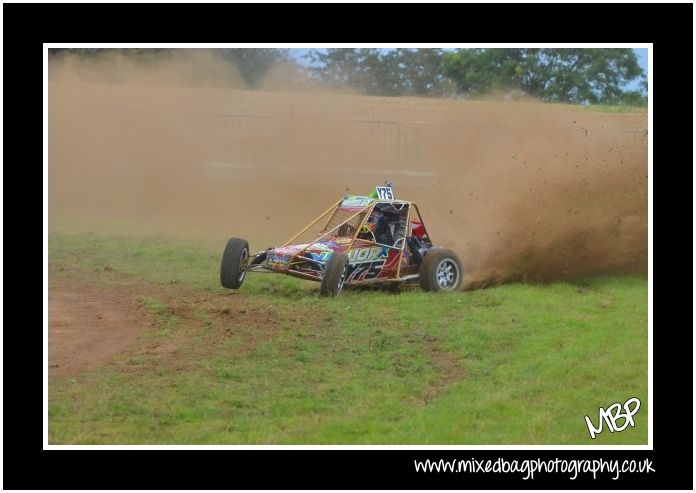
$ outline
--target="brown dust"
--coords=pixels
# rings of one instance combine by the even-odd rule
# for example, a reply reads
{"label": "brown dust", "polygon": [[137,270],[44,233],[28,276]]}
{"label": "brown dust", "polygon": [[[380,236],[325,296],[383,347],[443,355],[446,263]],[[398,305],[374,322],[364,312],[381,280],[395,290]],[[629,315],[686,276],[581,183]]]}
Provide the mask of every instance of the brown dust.
{"label": "brown dust", "polygon": [[386,179],[392,180],[397,197],[417,202],[434,243],[456,250],[464,266],[467,288],[514,280],[541,281],[570,279],[590,274],[647,271],[648,216],[647,115],[639,113],[602,113],[571,107],[535,103],[368,97],[311,90],[300,84],[283,86],[283,71],[270,73],[266,91],[245,91],[238,75],[215,59],[203,54],[148,66],[120,60],[87,66],[69,59],[51,65],[49,75],[49,220],[84,220],[108,230],[138,234],[146,232],[221,240],[231,236],[247,238],[255,251],[280,244],[344,194],[367,194]]}

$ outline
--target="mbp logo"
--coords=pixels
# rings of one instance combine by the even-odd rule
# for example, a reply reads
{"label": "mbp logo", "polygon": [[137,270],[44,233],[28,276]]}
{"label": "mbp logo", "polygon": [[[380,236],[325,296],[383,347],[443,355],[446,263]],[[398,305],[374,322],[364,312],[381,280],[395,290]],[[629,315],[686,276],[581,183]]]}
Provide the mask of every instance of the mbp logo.
{"label": "mbp logo", "polygon": [[[611,433],[623,431],[629,426],[634,427],[633,417],[638,411],[640,407],[640,401],[636,398],[630,398],[622,405],[618,402],[613,404],[606,409],[602,408],[599,409],[599,417],[598,428],[595,428],[588,415],[585,418],[591,438],[595,439],[596,434],[601,433],[603,428],[603,420]],[[626,420],[619,426],[616,422],[622,419]],[[620,412],[623,406],[625,413]],[[631,408],[631,404],[635,405]]]}

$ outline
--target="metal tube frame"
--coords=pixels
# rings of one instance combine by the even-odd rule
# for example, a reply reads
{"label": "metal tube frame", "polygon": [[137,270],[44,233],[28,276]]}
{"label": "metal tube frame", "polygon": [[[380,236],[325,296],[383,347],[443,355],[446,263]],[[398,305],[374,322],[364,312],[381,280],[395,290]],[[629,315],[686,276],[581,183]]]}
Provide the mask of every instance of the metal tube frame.
{"label": "metal tube frame", "polygon": [[[364,217],[356,229],[346,251],[351,250],[362,228],[365,224],[379,199],[373,199],[367,206],[361,209],[330,230],[321,235],[296,253],[289,259],[287,267],[282,273],[304,279],[321,281],[323,277],[294,270],[290,270],[292,266],[302,262],[311,262],[321,265],[325,265],[326,261],[311,259],[303,255],[308,248],[324,239],[340,227],[364,212]],[[411,223],[412,213],[411,207],[415,207],[416,213],[424,229],[426,235],[428,235],[424,222],[416,204],[409,201],[386,201],[401,203],[401,207],[408,206],[405,235],[401,248],[372,241],[373,245],[399,250],[399,254],[396,274],[394,278],[380,278],[363,281],[359,284],[368,284],[386,281],[395,281],[400,282],[414,279],[411,273],[401,279],[401,270],[404,249],[407,243],[406,238],[412,231]],[[287,246],[332,211],[334,212],[329,219],[333,218],[339,209],[340,204],[345,200],[345,196],[327,209],[299,232],[286,241],[281,247]],[[267,271],[259,264],[248,271],[255,271],[273,273],[272,271]]]}
{"label": "metal tube frame", "polygon": [[331,207],[325,211],[313,221],[283,244],[282,247],[284,247],[288,245],[294,240],[305,232],[312,226],[317,223],[320,219],[330,212],[338,207],[343,201],[346,198],[344,197],[336,203]]}
{"label": "metal tube frame", "polygon": [[[309,261],[324,265],[327,262],[308,258],[300,255],[305,253],[308,248],[324,239],[341,226],[348,222],[352,219],[374,207],[374,203],[372,201],[369,205],[359,210],[354,214],[330,230],[326,232],[297,252],[289,259],[288,264],[284,272],[289,275],[293,275],[297,273],[298,277],[303,276],[310,276],[307,274],[294,271],[290,271],[290,268],[298,263],[296,260],[300,257],[302,261]],[[331,209],[329,209],[287,242],[284,246],[299,236],[320,219],[330,212]],[[351,248],[365,220],[369,215],[369,211],[363,220],[355,231],[347,250]],[[334,208],[337,212],[339,206],[345,198],[345,197],[334,205]],[[321,277],[315,278],[321,280]]]}

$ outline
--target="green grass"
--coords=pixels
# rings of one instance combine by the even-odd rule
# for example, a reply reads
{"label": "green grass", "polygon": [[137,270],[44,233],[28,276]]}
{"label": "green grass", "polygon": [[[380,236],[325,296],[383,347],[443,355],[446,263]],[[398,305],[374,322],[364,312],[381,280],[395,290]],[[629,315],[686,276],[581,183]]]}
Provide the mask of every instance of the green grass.
{"label": "green grass", "polygon": [[595,112],[616,113],[638,113],[647,114],[648,110],[647,106],[616,105],[611,105],[595,104],[596,105],[579,106],[585,111]]}
{"label": "green grass", "polygon": [[50,267],[67,269],[80,268],[92,271],[116,270],[157,285],[172,285],[181,284],[196,289],[209,290],[218,288],[210,282],[211,276],[219,275],[219,254],[210,251],[209,247],[189,241],[177,241],[157,236],[134,238],[123,236],[103,236],[93,233],[76,234],[51,232],[48,243]]}
{"label": "green grass", "polygon": [[[378,291],[349,291],[334,299],[320,298],[317,284],[274,275],[250,275],[239,293],[220,289],[218,274],[220,253],[205,245],[162,238],[128,238],[52,231],[49,237],[49,276],[72,276],[108,287],[131,280],[156,287],[161,294],[136,298],[152,313],[156,326],[140,337],[143,342],[169,344],[177,350],[172,355],[142,351],[119,355],[95,370],[50,378],[49,387],[49,443],[326,444],[647,444],[647,280],[643,277],[598,277],[575,284],[526,285],[514,284],[479,291],[433,294],[414,289],[395,294]],[[619,433],[604,432],[591,441],[583,418],[587,414],[596,424],[598,409],[637,396],[643,405],[635,418],[636,426]],[[189,301],[192,311],[183,318],[172,308]],[[236,316],[223,314],[227,305]]]}
{"label": "green grass", "polygon": [[546,102],[535,100],[531,100],[523,98],[519,100],[502,101],[495,96],[489,97],[483,97],[476,99],[465,100],[464,104],[477,104],[488,105],[492,103],[498,103],[502,105],[514,105],[532,107],[539,107],[540,104],[556,110],[567,111],[597,112],[602,113],[628,113],[647,114],[648,110],[648,105],[640,106],[621,104],[612,105],[610,104],[578,104],[568,103]]}

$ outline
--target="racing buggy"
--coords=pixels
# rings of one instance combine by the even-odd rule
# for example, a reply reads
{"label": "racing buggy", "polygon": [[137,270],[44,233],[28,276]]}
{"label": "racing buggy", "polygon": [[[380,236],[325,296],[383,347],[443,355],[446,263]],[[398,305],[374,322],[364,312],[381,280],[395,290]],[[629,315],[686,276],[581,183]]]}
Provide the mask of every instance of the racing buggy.
{"label": "racing buggy", "polygon": [[[281,246],[250,254],[248,241],[237,238],[229,239],[222,257],[220,274],[221,286],[231,289],[239,289],[249,272],[267,272],[284,274],[321,283],[320,294],[326,296],[337,296],[347,286],[377,285],[397,289],[405,283],[419,283],[424,291],[456,290],[461,286],[462,270],[460,261],[455,253],[442,247],[434,246],[427,232],[418,207],[414,202],[395,199],[391,185],[377,187],[369,196],[346,195]],[[292,244],[295,240],[318,225],[323,225],[312,242],[301,244]]]}

